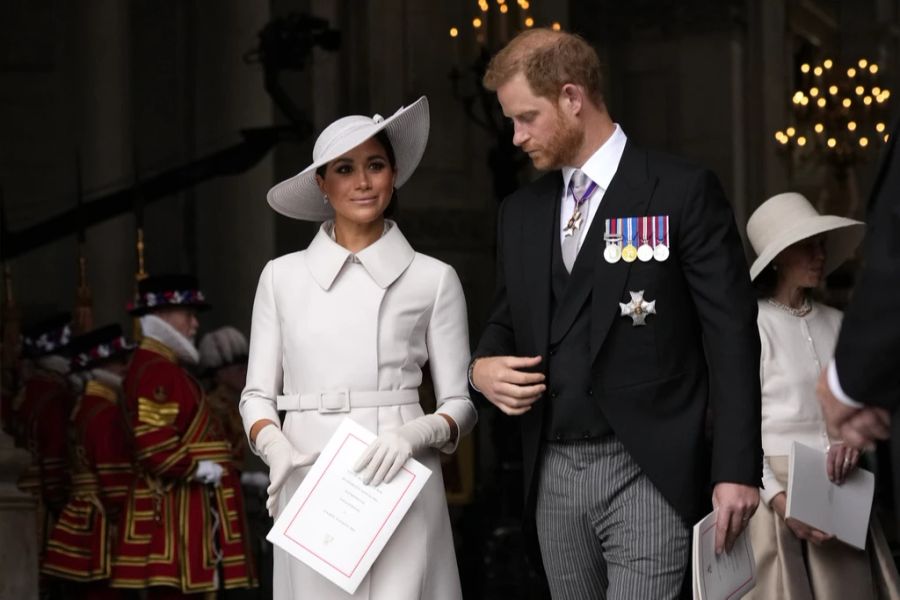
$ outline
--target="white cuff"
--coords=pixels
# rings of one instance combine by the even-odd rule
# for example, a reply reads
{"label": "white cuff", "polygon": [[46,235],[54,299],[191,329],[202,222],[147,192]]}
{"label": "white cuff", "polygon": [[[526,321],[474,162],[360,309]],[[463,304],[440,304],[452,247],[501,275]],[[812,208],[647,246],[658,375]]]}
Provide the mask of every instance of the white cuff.
{"label": "white cuff", "polygon": [[469,386],[478,393],[483,393],[474,383],[473,379],[473,375],[475,363],[481,357],[473,358],[469,365],[467,371],[467,377]]}
{"label": "white cuff", "polygon": [[826,370],[827,383],[831,392],[841,403],[854,408],[864,408],[864,404],[855,401],[848,396],[841,387],[834,358],[832,358]]}

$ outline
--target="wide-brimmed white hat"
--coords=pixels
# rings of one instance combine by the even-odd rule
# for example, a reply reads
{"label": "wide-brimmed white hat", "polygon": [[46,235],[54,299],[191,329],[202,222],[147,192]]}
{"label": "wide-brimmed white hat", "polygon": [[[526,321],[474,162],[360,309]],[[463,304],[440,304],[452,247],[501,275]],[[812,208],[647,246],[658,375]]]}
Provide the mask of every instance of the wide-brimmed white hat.
{"label": "wide-brimmed white hat", "polygon": [[311,221],[324,221],[335,216],[332,207],[324,198],[315,178],[316,169],[353,149],[383,130],[390,140],[394,154],[396,167],[395,187],[399,188],[408,180],[420,162],[426,146],[430,126],[428,100],[424,95],[408,107],[402,107],[386,119],[377,114],[372,117],[356,115],[341,118],[326,127],[318,137],[313,150],[313,162],[297,175],[279,183],[269,190],[266,200],[275,211],[292,218]]}
{"label": "wide-brimmed white hat", "polygon": [[828,274],[849,258],[862,240],[864,233],[864,223],[852,219],[830,215],[820,215],[812,205],[801,193],[788,192],[773,196],[760,205],[749,218],[747,225],[747,234],[757,256],[750,269],[751,279],[755,279],[772,260],[784,249],[800,241],[821,234],[825,234],[825,259],[824,272]]}

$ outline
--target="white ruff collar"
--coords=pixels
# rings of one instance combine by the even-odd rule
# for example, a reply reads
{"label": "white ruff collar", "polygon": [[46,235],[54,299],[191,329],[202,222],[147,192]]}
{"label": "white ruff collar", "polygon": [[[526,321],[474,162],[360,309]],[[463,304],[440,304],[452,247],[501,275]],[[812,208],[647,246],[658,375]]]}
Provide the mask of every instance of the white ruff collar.
{"label": "white ruff collar", "polygon": [[69,372],[70,368],[69,360],[60,355],[50,354],[38,358],[34,361],[39,367],[52,372],[63,375],[67,374]]}
{"label": "white ruff collar", "polygon": [[90,371],[90,375],[99,382],[109,387],[118,392],[122,390],[123,377],[107,370],[98,368]]}
{"label": "white ruff collar", "polygon": [[191,341],[164,320],[152,314],[146,314],[140,320],[143,336],[156,340],[172,350],[181,361],[193,365],[197,364],[199,360],[199,352]]}

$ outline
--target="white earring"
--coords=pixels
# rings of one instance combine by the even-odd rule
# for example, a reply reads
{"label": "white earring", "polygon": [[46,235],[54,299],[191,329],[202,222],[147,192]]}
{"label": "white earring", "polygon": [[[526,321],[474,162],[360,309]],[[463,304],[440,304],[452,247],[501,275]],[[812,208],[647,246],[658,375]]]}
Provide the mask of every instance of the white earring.
{"label": "white earring", "polygon": [[328,198],[327,194],[323,194],[323,203],[327,205],[328,203]]}

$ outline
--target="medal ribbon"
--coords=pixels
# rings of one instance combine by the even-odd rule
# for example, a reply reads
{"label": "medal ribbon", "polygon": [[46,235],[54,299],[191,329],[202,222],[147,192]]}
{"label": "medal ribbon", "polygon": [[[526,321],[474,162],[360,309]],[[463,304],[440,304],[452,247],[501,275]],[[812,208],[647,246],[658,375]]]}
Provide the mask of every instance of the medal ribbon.
{"label": "medal ribbon", "polygon": [[581,198],[578,198],[575,192],[574,185],[571,185],[572,195],[575,200],[575,211],[579,211],[581,207],[591,196],[597,188],[598,186],[595,182],[591,181]]}
{"label": "medal ribbon", "polygon": [[658,226],[657,230],[658,234],[658,241],[660,245],[664,245],[668,247],[668,216],[660,216],[655,219],[658,219]]}

